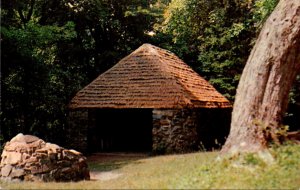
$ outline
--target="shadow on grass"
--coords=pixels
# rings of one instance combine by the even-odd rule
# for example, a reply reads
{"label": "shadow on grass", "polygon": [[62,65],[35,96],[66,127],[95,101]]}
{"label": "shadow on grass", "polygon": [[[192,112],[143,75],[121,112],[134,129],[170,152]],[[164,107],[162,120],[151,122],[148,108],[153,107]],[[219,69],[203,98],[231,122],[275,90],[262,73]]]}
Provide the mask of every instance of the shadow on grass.
{"label": "shadow on grass", "polygon": [[150,157],[149,154],[145,153],[95,153],[87,157],[88,164],[90,171],[105,172],[111,171],[114,170],[119,169],[129,164],[133,163],[138,164],[138,160]]}

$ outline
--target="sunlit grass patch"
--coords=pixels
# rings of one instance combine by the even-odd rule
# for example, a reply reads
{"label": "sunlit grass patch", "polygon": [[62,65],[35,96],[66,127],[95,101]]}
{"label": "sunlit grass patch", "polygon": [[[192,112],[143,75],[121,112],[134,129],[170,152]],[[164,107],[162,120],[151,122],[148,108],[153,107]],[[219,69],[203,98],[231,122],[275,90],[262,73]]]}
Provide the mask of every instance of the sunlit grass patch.
{"label": "sunlit grass patch", "polygon": [[253,188],[266,189],[272,188],[279,189],[294,189],[300,187],[300,146],[295,144],[289,144],[281,146],[275,146],[270,149],[270,153],[275,158],[273,163],[268,163],[257,154],[248,154],[221,160],[209,160],[206,165],[202,165],[192,171],[184,176],[176,183],[175,182],[173,188],[211,188],[216,189],[220,188],[247,189]]}

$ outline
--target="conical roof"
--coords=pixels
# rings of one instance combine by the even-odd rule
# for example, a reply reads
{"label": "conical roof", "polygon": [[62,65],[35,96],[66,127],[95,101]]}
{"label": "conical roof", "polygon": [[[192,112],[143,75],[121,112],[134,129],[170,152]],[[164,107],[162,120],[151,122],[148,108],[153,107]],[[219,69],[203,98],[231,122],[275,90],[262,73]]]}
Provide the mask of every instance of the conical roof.
{"label": "conical roof", "polygon": [[229,101],[223,96],[211,85],[201,77],[179,58],[172,53],[168,51],[149,44],[143,44],[142,46],[120,61],[110,69],[104,73],[100,75],[92,82],[77,93],[70,103],[70,108],[182,108],[186,107],[203,108],[220,108],[231,107]]}

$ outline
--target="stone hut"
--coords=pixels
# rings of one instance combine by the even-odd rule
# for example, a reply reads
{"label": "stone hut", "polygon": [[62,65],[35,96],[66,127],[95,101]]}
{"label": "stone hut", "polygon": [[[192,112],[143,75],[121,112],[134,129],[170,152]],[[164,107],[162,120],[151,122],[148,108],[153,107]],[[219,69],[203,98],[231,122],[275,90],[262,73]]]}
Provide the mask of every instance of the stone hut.
{"label": "stone hut", "polygon": [[[231,106],[230,102],[223,96],[210,84],[201,77],[179,58],[171,52],[149,44],[143,44],[142,46],[121,60],[114,66],[104,73],[100,75],[92,82],[77,93],[70,103],[70,132],[75,128],[75,132],[82,135],[82,139],[86,139],[86,141],[81,143],[82,149],[87,149],[91,151],[153,151],[159,153],[186,152],[198,149],[205,140],[214,141],[218,138],[212,135],[220,132],[223,139],[229,129],[229,125],[228,121],[224,121],[216,116],[228,111]],[[211,121],[221,121],[221,126],[211,126],[207,119]],[[226,129],[224,123],[228,124]]]}

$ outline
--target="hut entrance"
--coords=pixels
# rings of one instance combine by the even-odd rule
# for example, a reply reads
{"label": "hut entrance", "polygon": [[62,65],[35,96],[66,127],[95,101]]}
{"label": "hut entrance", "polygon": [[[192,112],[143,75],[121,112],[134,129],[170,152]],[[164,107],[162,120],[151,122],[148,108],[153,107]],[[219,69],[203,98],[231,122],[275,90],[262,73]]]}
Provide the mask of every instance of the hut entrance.
{"label": "hut entrance", "polygon": [[151,151],[152,147],[152,109],[98,109],[93,111],[91,117],[95,118],[94,124],[90,125],[89,131],[88,144],[90,152],[116,152],[120,151],[129,152],[146,152]]}

